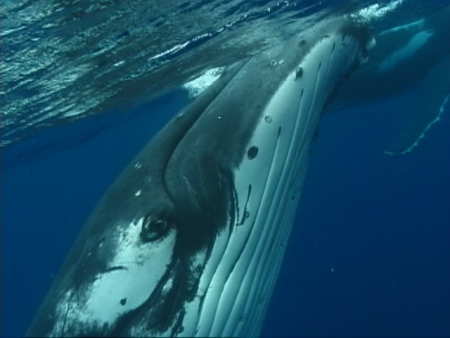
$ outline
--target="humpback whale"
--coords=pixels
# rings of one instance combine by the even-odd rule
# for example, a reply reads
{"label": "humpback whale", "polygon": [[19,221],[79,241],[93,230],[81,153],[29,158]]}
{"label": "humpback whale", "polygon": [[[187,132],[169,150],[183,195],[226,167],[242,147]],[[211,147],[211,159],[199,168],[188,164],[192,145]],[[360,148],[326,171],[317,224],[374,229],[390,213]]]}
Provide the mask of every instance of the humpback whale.
{"label": "humpback whale", "polygon": [[448,36],[450,32],[450,5],[446,5],[438,12],[414,21],[379,30],[375,35],[377,42],[370,54],[370,60],[357,69],[345,83],[338,89],[337,94],[330,106],[330,111],[363,103],[366,104],[397,95],[406,90],[418,90],[421,95],[415,95],[415,100],[408,108],[408,113],[399,127],[400,132],[391,139],[386,152],[391,155],[398,155],[408,153],[414,150],[432,125],[438,121],[449,99],[450,91],[450,51],[448,47]]}
{"label": "humpback whale", "polygon": [[335,90],[367,55],[372,39],[367,27],[346,17],[327,19],[281,45],[266,50],[251,58],[232,65],[188,107],[169,122],[144,148],[109,188],[83,229],[39,310],[27,334],[35,336],[258,336],[281,263],[305,176],[310,148],[322,111]]}

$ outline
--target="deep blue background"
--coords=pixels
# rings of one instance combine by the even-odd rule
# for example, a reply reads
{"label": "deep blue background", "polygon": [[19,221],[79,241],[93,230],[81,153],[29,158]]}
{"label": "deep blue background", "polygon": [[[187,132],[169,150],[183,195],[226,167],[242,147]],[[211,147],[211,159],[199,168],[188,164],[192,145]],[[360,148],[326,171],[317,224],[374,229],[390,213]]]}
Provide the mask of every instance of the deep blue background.
{"label": "deep blue background", "polygon": [[383,140],[389,140],[388,133],[398,127],[400,111],[407,113],[414,103],[413,96],[422,94],[413,92],[395,100],[326,116],[322,122],[319,140],[315,146],[296,225],[292,234],[285,262],[265,326],[266,335],[340,336],[450,336],[450,104],[441,123],[435,126],[423,143],[410,155],[394,158],[383,155]]}
{"label": "deep blue background", "polygon": [[[395,121],[396,111],[408,109],[409,96],[394,101],[324,116],[319,135],[314,147],[303,197],[283,268],[268,314],[263,334],[272,336],[285,335],[357,335],[391,336],[396,335],[450,335],[450,118],[448,114],[412,155],[392,159],[383,154],[383,145]],[[64,257],[84,221],[107,186],[153,133],[161,127],[188,100],[178,91],[149,104],[144,104],[125,112],[117,112],[88,119],[68,125],[50,128],[23,142],[3,151],[1,175],[2,270],[2,334],[15,336],[23,334]]]}

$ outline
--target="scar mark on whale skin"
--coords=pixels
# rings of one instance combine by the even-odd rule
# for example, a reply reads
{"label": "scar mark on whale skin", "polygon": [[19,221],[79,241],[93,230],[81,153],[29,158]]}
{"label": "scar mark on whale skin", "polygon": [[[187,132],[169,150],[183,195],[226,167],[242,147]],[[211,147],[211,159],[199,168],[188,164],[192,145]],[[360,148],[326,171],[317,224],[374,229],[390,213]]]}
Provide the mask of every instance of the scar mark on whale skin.
{"label": "scar mark on whale skin", "polygon": [[107,268],[102,272],[106,273],[118,270],[128,270],[128,268],[123,266],[115,266]]}
{"label": "scar mark on whale skin", "polygon": [[250,147],[247,153],[247,155],[250,160],[254,159],[257,155],[258,153],[258,149],[259,151],[258,147],[254,146]]}
{"label": "scar mark on whale skin", "polygon": [[245,204],[244,203],[244,208],[241,220],[240,221],[238,224],[238,226],[243,225],[245,221],[249,216],[250,214],[247,208],[250,198],[252,189],[252,185],[250,184],[249,183],[247,197]]}

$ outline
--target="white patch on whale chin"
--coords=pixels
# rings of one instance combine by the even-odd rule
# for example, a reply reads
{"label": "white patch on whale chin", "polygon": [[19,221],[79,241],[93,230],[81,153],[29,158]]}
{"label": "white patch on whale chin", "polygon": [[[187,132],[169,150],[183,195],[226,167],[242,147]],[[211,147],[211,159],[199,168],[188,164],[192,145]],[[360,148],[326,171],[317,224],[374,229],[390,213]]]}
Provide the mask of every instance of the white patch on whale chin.
{"label": "white patch on whale chin", "polygon": [[118,227],[120,231],[116,245],[116,252],[107,268],[118,268],[98,274],[93,283],[77,293],[72,289],[68,290],[62,300],[57,306],[57,314],[58,318],[52,332],[56,335],[62,335],[66,331],[64,322],[71,323],[67,330],[74,335],[77,326],[84,330],[97,327],[112,326],[119,316],[142,305],[149,297],[164,274],[171,259],[176,235],[175,231],[171,231],[163,240],[147,244],[140,241],[140,234],[143,218],[129,224]]}
{"label": "white patch on whale chin", "polygon": [[394,68],[399,64],[405,60],[411,57],[427,43],[429,39],[433,36],[433,32],[429,31],[420,31],[413,36],[406,45],[401,48],[396,50],[381,63],[377,69],[381,72],[385,72],[390,70]]}

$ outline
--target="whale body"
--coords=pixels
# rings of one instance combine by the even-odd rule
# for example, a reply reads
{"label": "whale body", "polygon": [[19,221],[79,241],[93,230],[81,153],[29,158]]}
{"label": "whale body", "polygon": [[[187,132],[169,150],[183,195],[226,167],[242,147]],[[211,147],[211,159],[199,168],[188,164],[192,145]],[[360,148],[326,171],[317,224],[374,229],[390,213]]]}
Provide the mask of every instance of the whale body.
{"label": "whale body", "polygon": [[311,145],[323,110],[333,92],[366,55],[370,37],[367,27],[344,16],[324,21],[288,41],[229,67],[219,79],[182,112],[171,120],[145,147],[110,187],[83,229],[32,324],[27,336],[115,336],[119,337],[146,336],[257,336],[260,331],[285,250],[303,184]]}

